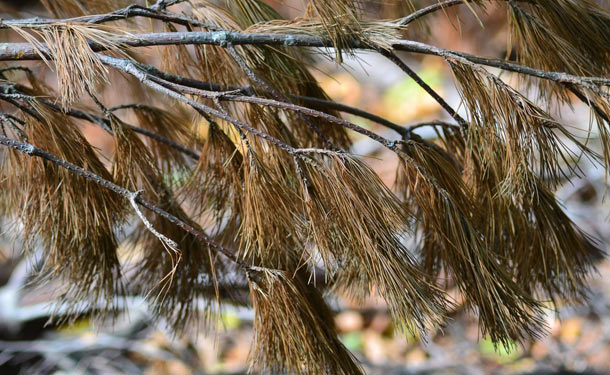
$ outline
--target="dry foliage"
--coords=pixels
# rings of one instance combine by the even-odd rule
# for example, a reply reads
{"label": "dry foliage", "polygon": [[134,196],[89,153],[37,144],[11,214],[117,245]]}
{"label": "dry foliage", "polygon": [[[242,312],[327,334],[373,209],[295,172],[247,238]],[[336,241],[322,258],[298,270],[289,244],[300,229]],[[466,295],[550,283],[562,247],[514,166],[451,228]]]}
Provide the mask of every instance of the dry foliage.
{"label": "dry foliage", "polygon": [[[403,136],[393,141],[340,118],[338,111],[310,72],[311,59],[303,41],[322,41],[335,50],[324,52],[338,63],[359,48],[383,53],[393,49],[405,30],[398,22],[366,18],[366,0],[304,0],[302,17],[285,21],[270,5],[258,0],[212,1],[165,1],[129,7],[106,17],[89,15],[119,10],[131,1],[41,1],[52,15],[77,19],[2,21],[0,26],[25,40],[36,54],[56,72],[57,92],[40,72],[12,63],[0,71],[0,143],[13,148],[2,153],[0,216],[13,218],[27,250],[39,249],[44,256],[42,277],[64,280],[60,301],[72,308],[65,319],[87,311],[103,316],[117,311],[118,300],[132,294],[146,296],[155,314],[180,333],[193,323],[213,326],[222,303],[242,303],[233,286],[248,284],[255,315],[251,369],[275,373],[322,374],[359,374],[363,371],[338,338],[324,294],[360,301],[377,294],[386,300],[397,330],[421,337],[441,327],[456,303],[445,291],[455,286],[465,306],[478,315],[482,333],[506,348],[543,335],[546,303],[578,302],[586,297],[587,278],[602,255],[601,245],[573,223],[553,194],[555,188],[581,173],[579,162],[585,160],[608,170],[610,166],[610,71],[610,14],[591,0],[506,1],[512,44],[522,66],[478,59],[429,47],[429,53],[442,55],[453,73],[469,117],[462,119],[439,97],[435,98],[459,124],[443,127],[435,141],[423,140],[406,128],[377,119]],[[387,186],[366,163],[350,153],[349,129],[370,137],[395,153],[399,160],[395,190]],[[549,113],[547,105],[577,99],[590,106],[600,140],[600,155],[594,149],[594,138],[579,139]],[[96,95],[122,79],[111,70],[132,76],[128,84],[146,86],[146,103],[131,103],[118,92],[119,106],[107,107]],[[539,104],[485,68],[482,63],[519,72],[540,90]],[[97,151],[80,132],[83,120],[101,127],[112,140],[112,152]],[[149,40],[161,57],[159,62],[130,48]],[[112,23],[129,17],[134,8],[141,18],[119,27]],[[463,2],[477,13],[488,1]],[[201,39],[186,45],[179,41],[194,34]],[[284,42],[259,42],[263,36],[278,38]],[[145,63],[157,62],[161,70]]]}
{"label": "dry foliage", "polygon": [[[249,275],[249,282],[253,305],[256,315],[254,323],[254,339],[251,357],[253,367],[269,373],[284,373],[288,371],[297,374],[361,374],[362,372],[351,353],[344,347],[334,332],[334,323],[332,313],[317,290],[309,288],[291,273],[273,270],[265,270]],[[290,331],[289,335],[283,334]]]}

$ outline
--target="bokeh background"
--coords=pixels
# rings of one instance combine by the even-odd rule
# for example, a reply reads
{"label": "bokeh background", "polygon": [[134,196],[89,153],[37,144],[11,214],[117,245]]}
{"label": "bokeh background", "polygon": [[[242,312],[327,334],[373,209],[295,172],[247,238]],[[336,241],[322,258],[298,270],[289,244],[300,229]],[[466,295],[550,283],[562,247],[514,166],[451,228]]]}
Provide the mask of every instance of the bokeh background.
{"label": "bokeh background", "polygon": [[[245,308],[224,308],[218,328],[209,330],[194,326],[186,335],[177,337],[162,322],[151,320],[145,301],[141,299],[128,300],[128,310],[112,322],[94,322],[84,317],[69,325],[48,324],[52,312],[53,283],[32,283],[37,260],[21,256],[21,244],[16,236],[14,223],[0,221],[0,374],[185,374],[245,374],[252,331],[253,312]],[[560,305],[557,310],[548,309],[549,334],[540,341],[526,343],[510,352],[495,347],[487,338],[480,336],[476,319],[458,305],[449,322],[424,340],[395,333],[384,300],[372,298],[364,305],[357,305],[343,299],[331,301],[340,335],[345,344],[363,364],[368,374],[610,374],[610,259],[599,263],[599,273],[592,278],[589,302],[582,305]],[[406,125],[437,119],[449,120],[434,101],[401,71],[378,55],[360,52],[350,57],[339,67],[322,53],[311,51],[315,57],[314,72],[321,85],[334,100],[369,111],[397,123]],[[426,23],[412,26],[406,36],[444,47],[490,57],[505,58],[509,49],[505,8],[498,1],[475,15],[465,6],[456,7],[429,17]],[[605,172],[583,162],[584,176],[562,186],[557,193],[570,217],[587,231],[597,237],[606,251],[610,242],[609,210]],[[403,58],[437,91],[465,115],[449,69],[440,58],[403,54]],[[369,163],[389,186],[393,186],[397,160],[391,154],[369,139],[353,135],[354,145],[352,151]],[[590,114],[588,109],[575,99],[572,106],[552,106],[549,111],[581,138],[589,130]],[[0,1],[0,18],[46,16],[37,1]],[[372,15],[385,18],[397,18],[405,14],[406,7],[370,0],[366,10]],[[301,0],[269,0],[285,17],[296,17],[303,12]],[[109,153],[112,142],[97,127],[86,126],[84,130],[88,140]],[[390,131],[358,118],[348,116],[349,120],[391,138],[397,136]],[[518,77],[503,72],[502,78],[536,99],[536,92],[526,88]],[[116,96],[117,87],[107,87],[100,95],[110,106],[123,98]],[[53,75],[40,62],[32,65],[41,74]],[[419,134],[434,139],[435,133],[423,127]],[[146,51],[154,61],[155,49]],[[597,142],[593,127],[592,146]],[[436,1],[419,1],[422,6]]]}

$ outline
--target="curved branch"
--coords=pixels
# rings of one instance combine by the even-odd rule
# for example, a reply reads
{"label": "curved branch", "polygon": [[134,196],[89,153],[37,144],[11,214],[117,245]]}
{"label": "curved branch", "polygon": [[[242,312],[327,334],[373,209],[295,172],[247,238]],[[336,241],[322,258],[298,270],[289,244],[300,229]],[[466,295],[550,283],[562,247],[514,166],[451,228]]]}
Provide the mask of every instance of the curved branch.
{"label": "curved branch", "polygon": [[404,136],[408,134],[408,131],[402,126],[386,119],[382,117],[355,107],[350,106],[330,100],[322,99],[314,97],[294,95],[288,95],[292,98],[301,101],[313,104],[317,104],[337,111],[354,115],[372,121],[395,131]]}
{"label": "curved branch", "polygon": [[[235,86],[223,87],[225,86],[215,83],[202,81],[191,78],[171,74],[158,70],[155,66],[138,63],[138,67],[149,73],[162,79],[165,81],[192,88],[199,89],[205,91],[234,91],[239,90],[243,95],[252,96],[254,92],[250,86],[239,87]],[[342,112],[347,113],[370,120],[391,129],[404,136],[408,134],[403,127],[382,117],[355,107],[350,106],[330,100],[307,96],[296,95],[287,93],[287,96],[298,101],[319,105]]]}
{"label": "curved branch", "polygon": [[437,3],[429,6],[425,8],[420,9],[398,20],[397,23],[401,25],[405,26],[414,21],[427,15],[435,12],[442,9],[442,10],[458,5],[466,4],[474,0],[448,0],[446,1]]}
{"label": "curved branch", "polygon": [[[466,5],[475,1],[476,0],[448,0],[436,3],[424,8],[418,10],[398,20],[397,23],[404,26],[421,18],[429,14],[455,6],[460,5]],[[517,0],[523,2],[531,2],[531,0]],[[507,1],[509,0],[502,0]]]}
{"label": "curved branch", "polygon": [[[380,143],[391,150],[396,150],[396,142],[391,141],[353,123],[329,114],[317,110],[291,103],[270,99],[252,96],[233,95],[221,92],[207,91],[163,81],[157,78],[162,86],[180,92],[207,98],[228,101],[242,102],[278,108],[287,110],[313,117],[321,118],[328,122],[337,124],[351,130],[366,136]],[[292,152],[297,151],[302,153],[303,149],[286,150]],[[178,100],[184,101],[182,98]]]}
{"label": "curved branch", "polygon": [[166,11],[167,7],[186,0],[178,0],[168,4],[162,5],[158,3],[149,7],[145,7],[137,4],[132,4],[124,8],[113,11],[105,14],[89,15],[61,19],[51,18],[43,18],[37,17],[25,19],[4,20],[0,20],[0,29],[5,29],[13,27],[18,27],[37,28],[60,23],[75,23],[98,24],[138,17],[142,17],[160,20],[166,22],[171,22],[183,25],[193,24],[211,29],[218,29],[217,27],[181,15]]}
{"label": "curved branch", "polygon": [[420,122],[409,125],[405,127],[405,130],[410,133],[420,128],[425,127],[434,127],[439,126],[445,128],[456,128],[460,127],[456,124],[440,120],[435,120],[431,121],[428,121]]}

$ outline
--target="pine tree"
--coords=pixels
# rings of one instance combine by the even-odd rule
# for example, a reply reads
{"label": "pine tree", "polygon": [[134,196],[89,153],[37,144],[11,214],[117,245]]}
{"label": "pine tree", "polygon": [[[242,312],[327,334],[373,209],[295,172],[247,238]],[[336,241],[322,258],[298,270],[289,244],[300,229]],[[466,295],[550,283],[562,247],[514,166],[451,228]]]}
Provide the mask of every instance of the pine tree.
{"label": "pine tree", "polygon": [[[457,287],[467,307],[478,316],[481,333],[507,348],[545,333],[544,314],[549,302],[584,300],[588,278],[602,254],[599,243],[573,223],[553,194],[559,184],[582,175],[578,161],[586,159],[610,172],[610,12],[592,0],[498,0],[507,12],[514,59],[490,59],[409,40],[429,15],[460,5],[480,13],[492,0],[444,0],[427,5],[397,1],[411,13],[392,21],[369,18],[365,0],[303,0],[305,12],[297,19],[283,19],[274,8],[259,0],[159,0],[153,4],[130,0],[41,0],[50,18],[0,20],[0,30],[9,42],[0,44],[0,133],[0,216],[11,218],[27,252],[42,247],[44,260],[41,277],[63,281],[59,303],[68,307],[67,319],[86,312],[105,319],[119,312],[121,299],[131,295],[146,295],[158,318],[166,320],[178,334],[195,322],[212,328],[222,304],[242,304],[245,284],[255,313],[251,368],[270,373],[329,374],[360,374],[361,367],[337,337],[326,295],[339,295],[362,301],[374,292],[386,300],[398,331],[425,337],[429,329],[442,326],[454,303],[445,292],[448,285]],[[318,48],[338,64],[361,49],[375,52],[393,62],[434,98],[453,120],[407,127],[330,100],[311,74],[308,47]],[[400,52],[439,56],[452,71],[469,116],[462,117],[396,54]],[[365,162],[350,152],[350,131],[372,138],[399,158],[396,187],[387,187]],[[568,103],[575,98],[589,106],[601,141],[601,154],[592,149],[590,136],[577,136],[549,114],[550,105]],[[83,134],[83,124],[99,126],[113,142],[113,154],[104,156]],[[342,112],[369,119],[398,133],[400,140],[389,139],[340,117]],[[121,105],[108,107],[97,92],[105,88],[119,93]],[[426,125],[437,129],[437,140],[422,139],[413,130]],[[518,73],[523,85],[511,87],[495,71]],[[524,96],[526,88],[537,88],[535,101]]]}

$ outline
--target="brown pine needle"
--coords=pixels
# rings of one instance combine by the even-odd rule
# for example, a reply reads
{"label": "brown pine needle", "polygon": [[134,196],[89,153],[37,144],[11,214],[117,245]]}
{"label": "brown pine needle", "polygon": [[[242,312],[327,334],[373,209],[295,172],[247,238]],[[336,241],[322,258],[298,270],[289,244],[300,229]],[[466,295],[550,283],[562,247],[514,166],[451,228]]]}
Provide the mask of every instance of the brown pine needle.
{"label": "brown pine needle", "polygon": [[291,277],[289,273],[273,270],[265,270],[249,275],[250,291],[255,312],[254,329],[254,340],[250,354],[251,370],[258,370],[275,374],[289,373],[302,375],[319,374],[358,375],[363,373],[352,354],[346,349],[336,335],[333,318],[321,295],[314,289],[309,288],[297,279]]}

